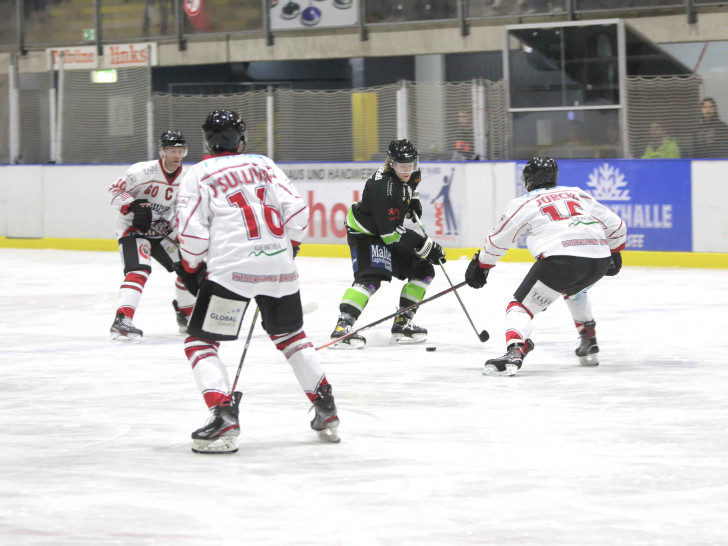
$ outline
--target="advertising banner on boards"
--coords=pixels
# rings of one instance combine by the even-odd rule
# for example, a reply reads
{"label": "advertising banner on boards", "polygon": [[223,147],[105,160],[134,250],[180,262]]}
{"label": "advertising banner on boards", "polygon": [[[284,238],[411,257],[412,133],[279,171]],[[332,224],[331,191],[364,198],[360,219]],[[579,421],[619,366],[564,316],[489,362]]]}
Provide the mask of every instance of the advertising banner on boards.
{"label": "advertising banner on boards", "polygon": [[[280,163],[279,165],[295,185],[310,210],[310,222],[307,242],[326,244],[346,244],[345,216],[352,203],[360,200],[367,179],[384,164],[380,162],[360,163]],[[429,236],[444,246],[454,247],[460,245],[464,176],[463,165],[455,163],[421,163],[422,179],[418,189],[423,207],[422,222]],[[419,232],[419,227],[406,219],[404,226]]]}
{"label": "advertising banner on boards", "polygon": [[[559,186],[575,186],[585,190],[620,216],[627,225],[628,233],[625,250],[666,251],[692,251],[691,161],[678,159],[664,160],[655,159],[642,161],[626,160],[559,160]],[[518,161],[516,171],[519,196],[525,192],[521,185],[520,174],[525,163]],[[520,238],[518,247],[525,247],[525,238]]]}

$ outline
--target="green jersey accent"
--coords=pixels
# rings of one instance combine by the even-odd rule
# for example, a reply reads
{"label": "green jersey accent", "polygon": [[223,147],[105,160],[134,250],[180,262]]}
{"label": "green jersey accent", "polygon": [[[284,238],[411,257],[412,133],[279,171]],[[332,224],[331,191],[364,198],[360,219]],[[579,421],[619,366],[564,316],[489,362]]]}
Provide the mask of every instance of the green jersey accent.
{"label": "green jersey accent", "polygon": [[348,211],[346,219],[346,225],[352,229],[359,232],[369,235],[375,235],[369,231],[360,224],[356,219],[353,210],[353,206],[351,206]]}

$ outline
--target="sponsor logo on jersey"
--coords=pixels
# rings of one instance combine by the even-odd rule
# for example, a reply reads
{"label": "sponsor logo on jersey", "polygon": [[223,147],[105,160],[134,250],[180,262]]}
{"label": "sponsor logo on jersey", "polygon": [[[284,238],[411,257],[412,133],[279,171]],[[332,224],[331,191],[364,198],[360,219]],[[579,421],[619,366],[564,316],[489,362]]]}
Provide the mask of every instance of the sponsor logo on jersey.
{"label": "sponsor logo on jersey", "polygon": [[149,244],[144,240],[140,240],[142,241],[138,241],[138,250],[141,257],[145,259],[149,259],[151,253]]}
{"label": "sponsor logo on jersey", "polygon": [[563,247],[586,246],[604,245],[608,245],[608,241],[605,239],[588,238],[590,239],[574,239],[563,241],[562,244]]}
{"label": "sponsor logo on jersey", "polygon": [[259,256],[263,255],[268,256],[273,256],[281,253],[286,251],[286,248],[277,243],[270,244],[266,244],[256,245],[254,251],[249,253],[249,256]]}
{"label": "sponsor logo on jersey", "polygon": [[391,251],[386,246],[380,245],[370,245],[371,258],[370,261],[372,267],[381,268],[391,271],[392,269],[392,258]]}
{"label": "sponsor logo on jersey", "polygon": [[241,310],[242,309],[232,310],[230,315],[221,315],[217,313],[213,312],[210,314],[210,318],[217,321],[226,322],[236,322],[238,319],[237,314],[238,316]]}
{"label": "sponsor logo on jersey", "polygon": [[389,208],[387,212],[388,212],[389,220],[397,220],[401,219],[401,212],[399,208]]}
{"label": "sponsor logo on jersey", "polygon": [[248,274],[236,272],[232,272],[232,281],[254,284],[267,283],[277,283],[292,282],[298,279],[298,272],[294,270],[294,272],[277,275],[277,274],[262,275]]}

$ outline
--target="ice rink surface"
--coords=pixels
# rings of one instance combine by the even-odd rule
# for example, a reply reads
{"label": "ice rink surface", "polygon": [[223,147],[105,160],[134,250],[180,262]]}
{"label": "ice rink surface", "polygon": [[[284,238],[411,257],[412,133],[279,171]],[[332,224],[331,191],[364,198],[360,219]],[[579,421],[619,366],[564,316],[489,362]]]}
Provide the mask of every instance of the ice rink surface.
{"label": "ice rink surface", "polygon": [[[156,265],[134,321],[146,334],[140,344],[107,342],[123,272],[116,253],[0,249],[3,292],[0,302],[2,374],[0,378],[0,542],[4,545],[102,545],[315,544],[358,545],[481,544],[504,545],[728,545],[728,337],[725,332],[728,303],[728,273],[724,270],[625,267],[619,276],[605,279],[590,291],[601,349],[599,368],[580,367],[573,353],[578,335],[562,301],[535,318],[534,349],[515,378],[481,376],[484,360],[504,353],[503,319],[505,306],[530,264],[499,263],[483,290],[460,290],[477,329],[488,329],[492,340],[481,344],[452,293],[423,306],[416,318],[431,334],[425,345],[390,346],[389,321],[364,333],[369,343],[363,351],[322,350],[318,353],[334,390],[341,420],[341,444],[323,444],[309,428],[309,405],[289,367],[260,327],[256,327],[241,375],[242,390],[240,451],[234,455],[195,455],[190,450],[190,432],[204,424],[209,416],[184,355],[172,308],[173,276]],[[306,332],[317,347],[326,342],[336,322],[338,303],[351,278],[349,260],[300,257],[302,300],[320,308],[305,316]],[[395,280],[378,291],[357,325],[362,326],[394,311],[402,281]],[[222,344],[221,356],[234,376],[253,312],[247,313],[240,340]],[[453,283],[462,281],[467,259],[445,264]],[[449,285],[440,273],[427,293],[431,296]]]}

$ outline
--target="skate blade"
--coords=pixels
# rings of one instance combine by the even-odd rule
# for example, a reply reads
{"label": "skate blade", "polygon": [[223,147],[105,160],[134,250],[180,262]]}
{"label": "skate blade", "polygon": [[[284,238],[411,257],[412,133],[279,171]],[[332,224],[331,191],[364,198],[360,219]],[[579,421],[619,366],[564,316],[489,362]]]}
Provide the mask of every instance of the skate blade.
{"label": "skate blade", "polygon": [[327,348],[332,349],[355,350],[359,349],[363,349],[366,344],[366,341],[354,340],[355,341],[344,340],[344,341],[331,345]]}
{"label": "skate blade", "polygon": [[402,334],[392,334],[391,343],[396,344],[411,344],[422,343],[427,340],[427,335],[423,335],[408,337]]}
{"label": "skate blade", "polygon": [[136,343],[141,342],[142,336],[137,334],[133,334],[125,335],[117,333],[109,333],[109,341],[118,341],[128,343]]}
{"label": "skate blade", "polygon": [[316,431],[319,438],[323,441],[330,443],[340,443],[340,438],[337,431],[338,425],[330,428],[326,428],[321,431]]}
{"label": "skate blade", "polygon": [[237,440],[235,436],[224,436],[211,440],[206,440],[194,439],[191,448],[193,452],[201,454],[222,454],[235,453],[238,451]]}
{"label": "skate blade", "polygon": [[495,365],[491,364],[485,364],[485,368],[482,372],[483,375],[490,376],[515,376],[518,372],[519,368],[512,364],[506,364],[506,370],[500,372]]}
{"label": "skate blade", "polygon": [[584,356],[580,356],[579,359],[580,365],[590,367],[599,366],[599,361],[598,356],[595,352],[594,354],[589,354]]}

